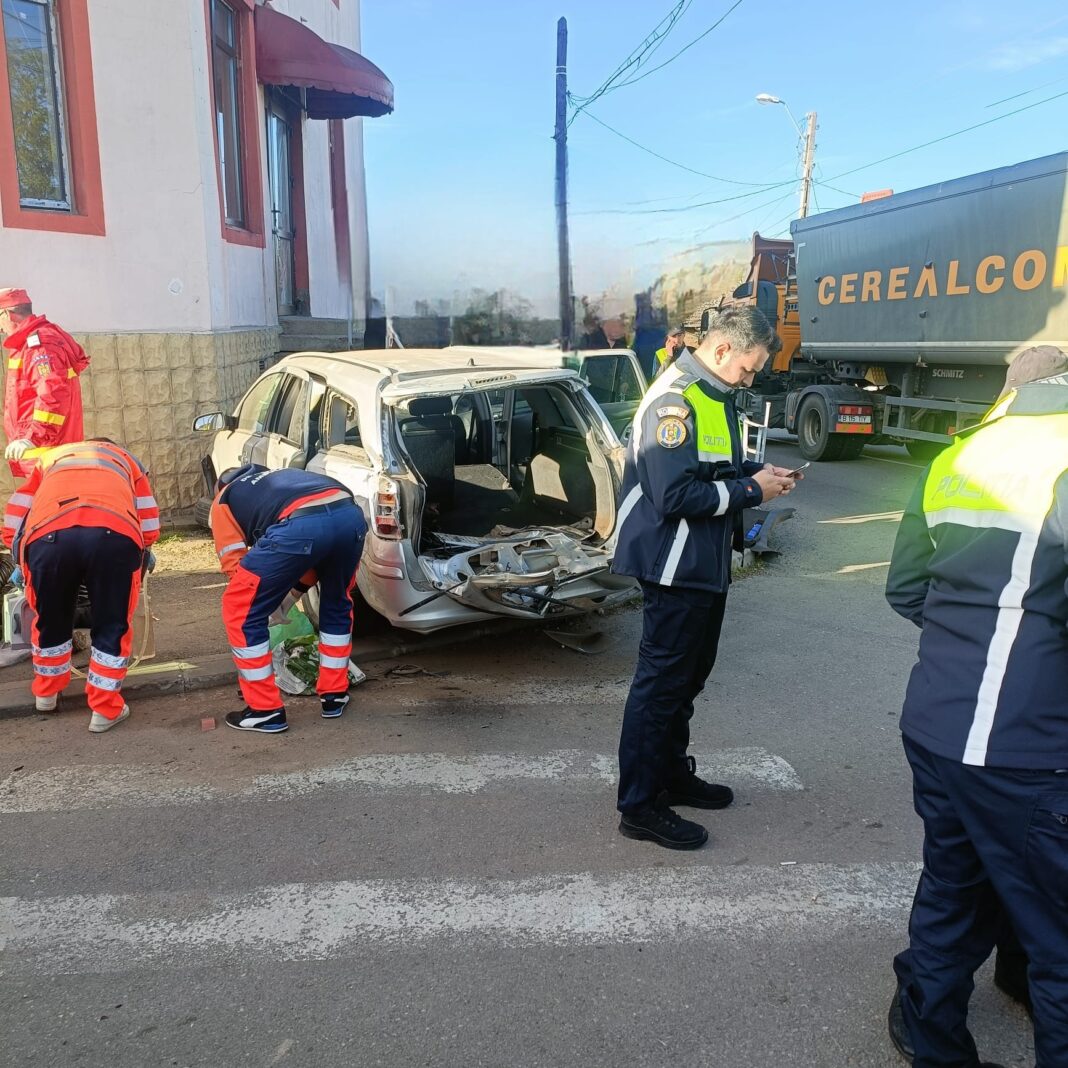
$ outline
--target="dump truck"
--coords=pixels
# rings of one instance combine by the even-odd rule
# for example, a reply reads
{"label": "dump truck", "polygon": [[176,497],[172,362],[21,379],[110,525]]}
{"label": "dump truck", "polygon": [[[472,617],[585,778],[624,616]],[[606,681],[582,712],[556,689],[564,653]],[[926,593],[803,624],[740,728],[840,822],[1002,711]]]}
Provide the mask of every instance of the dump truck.
{"label": "dump truck", "polygon": [[[1061,153],[907,192],[888,195],[794,221],[790,240],[769,240],[755,234],[751,269],[745,282],[712,308],[742,303],[756,304],[775,325],[784,346],[739,401],[750,420],[795,433],[806,460],[855,459],[867,443],[899,443],[924,460],[950,441],[953,433],[979,421],[1002,390],[1006,367],[1016,353],[1031,345],[1052,344],[1068,351],[1068,153]],[[702,315],[705,328],[711,308]]]}

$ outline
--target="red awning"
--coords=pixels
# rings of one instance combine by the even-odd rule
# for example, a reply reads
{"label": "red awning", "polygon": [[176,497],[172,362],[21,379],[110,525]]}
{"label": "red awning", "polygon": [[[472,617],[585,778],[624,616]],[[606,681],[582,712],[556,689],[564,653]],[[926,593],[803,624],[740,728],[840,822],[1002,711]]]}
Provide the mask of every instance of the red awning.
{"label": "red awning", "polygon": [[394,103],[393,84],[379,68],[356,52],[324,40],[300,22],[264,6],[258,6],[255,13],[257,77],[264,84],[293,86],[305,89],[307,114],[313,119],[338,119],[360,116],[376,117],[392,112]]}

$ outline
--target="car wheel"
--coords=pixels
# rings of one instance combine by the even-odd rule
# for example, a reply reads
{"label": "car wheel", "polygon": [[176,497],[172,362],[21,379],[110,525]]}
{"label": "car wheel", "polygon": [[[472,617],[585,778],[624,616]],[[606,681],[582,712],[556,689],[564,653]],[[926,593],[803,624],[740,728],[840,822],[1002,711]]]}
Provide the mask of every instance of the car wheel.
{"label": "car wheel", "polygon": [[[353,591],[354,613],[353,637],[358,638],[370,636],[383,632],[389,628],[388,620],[369,605],[358,588]],[[315,629],[319,630],[319,589],[315,585],[302,597],[302,607]]]}
{"label": "car wheel", "polygon": [[205,497],[197,500],[194,506],[194,518],[197,525],[205,529],[210,529],[210,511],[212,502],[211,499]]}

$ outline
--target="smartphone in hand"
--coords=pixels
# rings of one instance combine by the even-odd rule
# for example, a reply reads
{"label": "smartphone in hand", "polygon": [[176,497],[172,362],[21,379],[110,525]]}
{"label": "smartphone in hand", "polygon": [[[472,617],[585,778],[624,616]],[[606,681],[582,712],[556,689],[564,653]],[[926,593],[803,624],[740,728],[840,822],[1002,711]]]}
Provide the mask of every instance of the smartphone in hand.
{"label": "smartphone in hand", "polygon": [[788,473],[788,477],[796,478],[804,471],[811,466],[811,462],[806,462]]}

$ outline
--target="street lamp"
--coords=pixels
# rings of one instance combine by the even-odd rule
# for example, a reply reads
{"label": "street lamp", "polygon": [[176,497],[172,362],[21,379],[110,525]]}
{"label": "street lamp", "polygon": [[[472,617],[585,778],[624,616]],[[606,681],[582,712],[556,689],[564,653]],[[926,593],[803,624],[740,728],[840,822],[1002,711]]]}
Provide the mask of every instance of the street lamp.
{"label": "street lamp", "polygon": [[815,137],[817,118],[815,111],[806,114],[806,128],[804,132],[784,99],[766,93],[760,93],[755,98],[758,103],[764,105],[783,105],[799,136],[804,142],[804,148],[800,196],[800,217],[805,218],[808,213],[808,206],[812,180],[812,172],[814,164]]}

